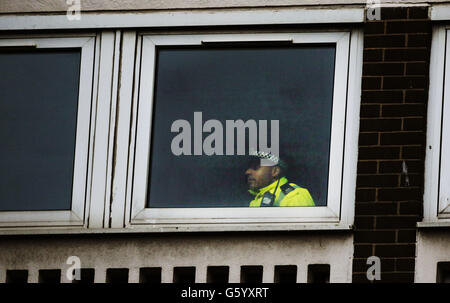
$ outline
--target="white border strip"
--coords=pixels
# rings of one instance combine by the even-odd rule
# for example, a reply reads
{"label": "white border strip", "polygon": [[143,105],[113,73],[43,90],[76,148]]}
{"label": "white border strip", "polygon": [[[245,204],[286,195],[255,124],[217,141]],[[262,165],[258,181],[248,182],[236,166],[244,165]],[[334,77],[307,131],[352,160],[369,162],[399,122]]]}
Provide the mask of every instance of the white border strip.
{"label": "white border strip", "polygon": [[121,40],[122,38],[120,30],[116,30],[114,36],[113,67],[112,65],[113,73],[112,71],[111,94],[110,116],[109,135],[107,165],[106,190],[105,199],[105,206],[104,227],[110,227],[110,219],[112,219],[111,213],[112,203],[112,186],[114,175],[113,166],[115,133],[116,131],[116,122],[117,102],[119,91],[118,83],[119,73],[119,61],[121,49]]}
{"label": "white border strip", "polygon": [[427,120],[427,139],[425,163],[424,192],[423,201],[424,199],[424,222],[438,222],[438,215],[437,211],[439,196],[439,189],[441,141],[441,128],[443,104],[444,81],[446,44],[446,29],[442,26],[434,26],[432,34],[433,36],[431,48],[430,75],[430,81],[428,107]]}
{"label": "white border strip", "polygon": [[364,23],[365,12],[364,8],[337,8],[333,9],[285,8],[283,9],[255,9],[223,10],[179,11],[172,11],[141,13],[117,13],[111,14],[83,13],[80,21],[69,21],[66,15],[46,15],[20,16],[14,15],[0,16],[0,30],[23,30],[56,29],[113,28],[148,27],[198,26],[241,25],[293,24],[334,23]]}
{"label": "white border strip", "polygon": [[112,189],[111,220],[111,228],[120,228],[124,227],[125,205],[126,197],[127,181],[130,134],[131,114],[133,98],[133,88],[135,60],[136,32],[132,31],[124,31],[122,35],[122,43],[120,65],[119,86],[120,88],[117,100],[117,107],[116,142],[114,146],[115,151],[113,185]]}
{"label": "white border strip", "polygon": [[97,100],[95,118],[94,141],[94,148],[92,156],[93,166],[92,172],[91,197],[89,223],[89,228],[100,228],[104,226],[105,210],[105,205],[110,202],[106,199],[108,180],[108,163],[109,159],[108,148],[110,129],[111,109],[113,74],[114,55],[115,37],[115,32],[111,31],[106,31],[101,34],[100,56],[99,62],[97,95],[95,100]]}
{"label": "white border strip", "polygon": [[348,94],[347,101],[346,124],[345,136],[344,140],[345,144],[344,149],[343,170],[342,181],[343,179],[342,190],[341,215],[341,224],[348,225],[353,225],[354,221],[356,186],[357,175],[358,143],[360,119],[361,95],[362,70],[363,64],[363,49],[364,33],[362,29],[358,29],[353,31],[351,35],[348,74]]}

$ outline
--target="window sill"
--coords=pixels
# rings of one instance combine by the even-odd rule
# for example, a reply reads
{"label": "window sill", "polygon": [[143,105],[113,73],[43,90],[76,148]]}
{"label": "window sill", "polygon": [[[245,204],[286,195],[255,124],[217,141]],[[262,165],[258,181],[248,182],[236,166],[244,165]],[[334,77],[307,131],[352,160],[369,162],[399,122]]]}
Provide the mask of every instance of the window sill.
{"label": "window sill", "polygon": [[429,228],[446,228],[450,227],[450,220],[442,220],[442,221],[435,222],[437,221],[431,221],[419,222],[418,221],[417,226],[419,229],[424,228],[422,229]]}
{"label": "window sill", "polygon": [[209,224],[183,225],[164,225],[141,227],[115,228],[94,229],[80,228],[16,228],[0,229],[0,236],[11,235],[55,235],[62,234],[64,235],[71,234],[133,234],[187,232],[235,232],[258,231],[328,231],[341,231],[352,230],[352,225],[348,225],[336,223],[312,223],[294,224],[288,223],[286,224],[254,224],[250,225],[234,224],[219,224],[213,225]]}

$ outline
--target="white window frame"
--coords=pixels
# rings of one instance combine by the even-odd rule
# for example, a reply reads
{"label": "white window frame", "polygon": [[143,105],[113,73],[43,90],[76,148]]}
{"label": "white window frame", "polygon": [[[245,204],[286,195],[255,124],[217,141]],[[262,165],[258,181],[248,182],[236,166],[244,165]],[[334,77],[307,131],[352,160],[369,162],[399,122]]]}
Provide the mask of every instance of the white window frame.
{"label": "white window frame", "polygon": [[[20,38],[0,37],[0,49],[4,47],[26,47],[42,49],[54,49],[77,48],[81,48],[80,74],[78,97],[78,106],[76,127],[74,163],[71,210],[39,211],[0,211],[0,227],[45,226],[81,226],[85,225],[85,219],[87,216],[88,206],[86,202],[88,171],[88,164],[90,137],[90,129],[93,74],[94,70],[95,36],[91,35],[83,35],[85,36],[43,37],[34,37]],[[36,197],[36,201],[39,201],[39,197]]]}
{"label": "white window frame", "polygon": [[450,119],[450,43],[449,39],[450,31],[450,26],[438,25],[433,27],[430,67],[430,81],[427,120],[427,138],[425,168],[424,209],[424,215],[423,222],[419,222],[419,226],[440,226],[438,225],[450,226],[450,157],[446,156],[450,154],[450,124],[448,120]]}
{"label": "white window frame", "polygon": [[[136,49],[137,57],[135,69],[135,81],[133,114],[131,130],[130,154],[126,204],[126,218],[125,222],[127,227],[142,227],[159,231],[180,230],[246,230],[272,229],[303,229],[307,225],[314,225],[320,229],[326,226],[341,227],[348,229],[353,222],[354,202],[356,183],[357,144],[359,127],[359,118],[362,60],[362,31],[356,29],[321,32],[284,32],[258,33],[160,34],[143,33],[138,36]],[[210,40],[217,43],[235,41],[291,41],[295,44],[326,43],[336,43],[335,78],[333,100],[328,192],[328,206],[272,208],[249,208],[241,207],[219,208],[146,208],[150,150],[153,101],[153,87],[156,47],[164,45],[199,45]]]}

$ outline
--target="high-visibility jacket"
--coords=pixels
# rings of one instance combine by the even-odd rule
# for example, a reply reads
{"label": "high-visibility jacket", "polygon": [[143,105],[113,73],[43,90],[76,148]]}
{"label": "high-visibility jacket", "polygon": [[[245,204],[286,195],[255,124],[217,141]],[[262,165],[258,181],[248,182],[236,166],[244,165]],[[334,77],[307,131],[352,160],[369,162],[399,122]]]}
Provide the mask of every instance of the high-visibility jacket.
{"label": "high-visibility jacket", "polygon": [[283,177],[278,181],[277,180],[267,186],[256,191],[250,190],[248,191],[256,197],[251,201],[249,207],[260,207],[263,200],[271,196],[269,195],[274,193],[276,187],[277,187],[274,201],[270,206],[282,206],[280,207],[289,206],[315,206],[313,199],[307,189],[299,187],[298,185],[292,183],[288,183],[287,178]]}

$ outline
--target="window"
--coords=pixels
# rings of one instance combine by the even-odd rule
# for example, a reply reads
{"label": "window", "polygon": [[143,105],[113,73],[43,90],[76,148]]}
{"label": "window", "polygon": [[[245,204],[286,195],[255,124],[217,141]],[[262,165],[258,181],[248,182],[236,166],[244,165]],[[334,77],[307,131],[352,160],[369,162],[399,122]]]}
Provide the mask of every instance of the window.
{"label": "window", "polygon": [[0,139],[2,143],[0,149],[0,226],[43,225],[84,225],[90,118],[95,38],[87,35],[86,37],[62,37],[54,38],[0,39],[0,68],[3,72],[0,81]]}
{"label": "window", "polygon": [[450,126],[449,122],[450,114],[450,85],[448,72],[450,68],[449,52],[450,50],[448,38],[449,32],[449,28],[444,26],[436,26],[433,31],[430,67],[430,82],[427,125],[427,142],[425,172],[424,215],[424,220],[420,225],[450,224],[450,192],[449,188],[450,180],[450,157],[448,156],[450,152]]}
{"label": "window", "polygon": [[[169,224],[257,224],[348,223],[354,197],[359,101],[361,57],[361,34],[358,30],[332,32],[193,34],[142,34],[138,36],[134,112],[131,147],[134,151],[128,189],[132,188],[128,204],[131,225],[148,224],[157,228]],[[248,194],[246,181],[247,157],[251,150],[269,150],[288,165],[289,181],[309,191],[315,206],[295,207],[248,207],[252,197]],[[258,136],[252,141],[252,130],[256,129]],[[240,136],[238,122],[242,127]]]}
{"label": "window", "polygon": [[450,262],[438,262],[437,267],[437,277],[436,282],[439,283],[450,283]]}
{"label": "window", "polygon": [[[330,138],[336,46],[332,45],[304,46],[293,43],[286,45],[277,42],[263,46],[252,44],[230,47],[218,45],[209,45],[202,39],[204,46],[190,47],[169,46],[156,48],[154,111],[152,130],[151,161],[149,165],[149,181],[146,208],[226,207],[248,207],[251,196],[243,179],[247,164],[242,154],[247,155],[252,151],[242,143],[252,141],[251,135],[238,139],[239,133],[245,126],[255,134],[262,135],[253,149],[259,149],[278,144],[277,152],[285,163],[289,161],[289,181],[308,189],[317,205],[327,205],[327,198],[330,146]],[[182,127],[179,134],[176,126],[178,121]],[[209,139],[213,148],[209,150]],[[196,129],[201,129],[203,134],[198,133]],[[158,178],[167,174],[171,177]],[[272,144],[265,144],[264,139]]]}
{"label": "window", "polygon": [[[59,227],[73,226],[73,231],[95,233],[102,229],[143,227],[144,231],[210,230],[347,229],[353,222],[361,80],[363,35],[357,24],[364,22],[364,8],[315,9],[295,8],[262,8],[255,11],[226,9],[211,13],[207,10],[151,13],[102,15],[94,13],[76,22],[70,22],[65,15],[1,16],[0,24],[5,36],[0,36],[0,66],[18,77],[0,79],[0,85],[6,89],[0,105],[1,124],[0,139],[7,143],[1,149],[1,181],[7,180],[0,194],[0,226],[2,233],[30,233],[25,227],[38,227],[35,232],[60,232]],[[222,125],[223,139],[227,138],[226,121],[244,122],[244,155],[253,148],[252,129],[256,125],[256,149],[277,153],[290,169],[284,171],[290,182],[308,191],[314,204],[267,208],[253,207],[246,182],[247,160],[242,153],[241,136],[237,125],[231,148],[224,142],[222,155],[218,141],[207,140]],[[197,125],[195,121],[201,121],[200,145],[192,144],[191,155],[166,154],[166,148],[181,131],[172,125],[177,121]],[[184,87],[173,87],[173,77],[182,77]],[[209,147],[196,156],[195,146]],[[23,68],[24,74],[11,66],[15,62]],[[25,113],[34,118],[34,129]],[[207,67],[199,70],[195,64],[202,64]],[[184,103],[173,98],[177,94]],[[35,77],[42,84],[36,87]],[[28,92],[34,98],[24,98]]]}

